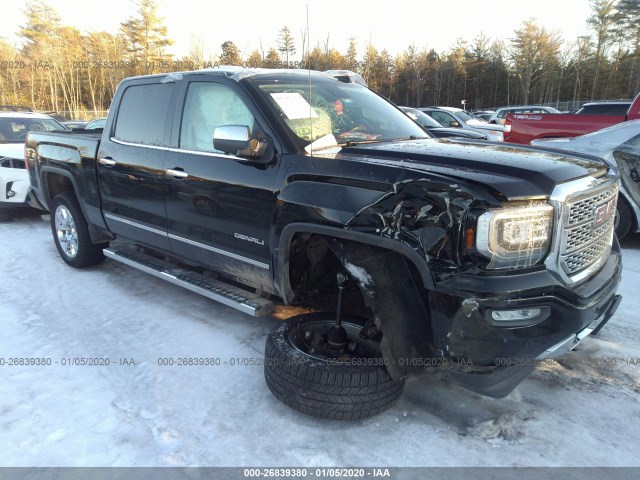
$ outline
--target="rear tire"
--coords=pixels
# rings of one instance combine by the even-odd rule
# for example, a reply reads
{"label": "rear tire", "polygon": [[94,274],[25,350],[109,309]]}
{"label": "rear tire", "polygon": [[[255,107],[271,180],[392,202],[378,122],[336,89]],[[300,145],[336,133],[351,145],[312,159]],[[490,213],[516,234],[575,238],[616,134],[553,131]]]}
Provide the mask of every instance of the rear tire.
{"label": "rear tire", "polygon": [[0,210],[0,222],[5,222],[11,219],[13,216],[11,211],[5,209],[1,209],[3,210]]}
{"label": "rear tire", "polygon": [[[264,370],[266,382],[270,390],[277,398],[290,407],[302,413],[316,417],[338,420],[349,420],[362,419],[378,414],[387,409],[401,396],[404,386],[404,380],[394,382],[385,368],[383,357],[367,359],[375,362],[364,361],[359,365],[355,358],[350,364],[329,361],[302,351],[296,339],[305,333],[306,329],[314,326],[329,329],[335,322],[335,313],[320,312],[320,313],[298,315],[279,325],[270,332],[266,342]],[[342,322],[346,326],[351,323],[354,331],[360,328],[360,319],[345,315]]]}
{"label": "rear tire", "polygon": [[109,243],[93,244],[90,237],[87,223],[74,192],[62,192],[54,197],[51,206],[50,222],[55,245],[62,259],[69,265],[75,268],[81,268],[101,263],[105,258],[102,250],[107,247]]}

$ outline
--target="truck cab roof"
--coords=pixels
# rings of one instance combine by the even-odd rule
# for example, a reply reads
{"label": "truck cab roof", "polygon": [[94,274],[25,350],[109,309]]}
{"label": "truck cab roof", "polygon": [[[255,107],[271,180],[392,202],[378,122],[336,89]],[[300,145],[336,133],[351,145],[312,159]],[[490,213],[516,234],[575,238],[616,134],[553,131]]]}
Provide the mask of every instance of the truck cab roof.
{"label": "truck cab roof", "polygon": [[315,78],[321,77],[338,80],[347,83],[355,83],[364,84],[359,79],[360,75],[345,70],[324,72],[315,70],[293,69],[248,68],[237,66],[223,66],[225,65],[199,70],[130,77],[124,81],[151,78],[165,78],[164,82],[177,81],[181,80],[184,76],[205,75],[222,75],[228,78],[239,81],[245,78],[253,78],[278,76],[287,75],[285,76],[307,77],[311,76]]}

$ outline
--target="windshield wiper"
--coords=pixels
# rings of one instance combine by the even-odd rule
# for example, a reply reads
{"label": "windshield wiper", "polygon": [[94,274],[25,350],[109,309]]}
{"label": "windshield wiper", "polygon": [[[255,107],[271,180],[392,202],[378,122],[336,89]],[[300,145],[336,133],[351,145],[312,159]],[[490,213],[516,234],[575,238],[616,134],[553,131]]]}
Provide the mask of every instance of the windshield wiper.
{"label": "windshield wiper", "polygon": [[340,144],[341,146],[348,147],[356,146],[362,144],[380,143],[380,140],[375,139],[377,140],[369,140],[351,141],[347,141]]}
{"label": "windshield wiper", "polygon": [[408,137],[403,137],[390,140],[388,141],[394,141],[392,142],[399,141],[404,141],[415,140],[428,139],[433,137],[426,136],[422,137],[422,136],[411,135]]}

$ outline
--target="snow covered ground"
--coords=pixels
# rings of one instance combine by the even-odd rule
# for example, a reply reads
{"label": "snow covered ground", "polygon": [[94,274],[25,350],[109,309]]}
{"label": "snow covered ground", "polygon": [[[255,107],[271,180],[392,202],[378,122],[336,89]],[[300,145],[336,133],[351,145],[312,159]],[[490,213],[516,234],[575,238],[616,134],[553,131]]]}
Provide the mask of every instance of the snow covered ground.
{"label": "snow covered ground", "polygon": [[[277,320],[255,319],[107,259],[101,266],[83,270],[69,269],[57,255],[47,223],[35,216],[0,224],[0,358],[22,357],[52,359],[50,366],[0,366],[0,466],[468,466],[639,466],[640,370],[640,348],[640,235],[633,235],[624,242],[623,304],[600,336],[586,339],[577,351],[561,359],[560,364],[537,370],[506,399],[497,400],[478,396],[430,374],[408,380],[403,398],[391,409],[375,418],[353,422],[320,421],[294,412],[272,396],[264,383],[262,366],[231,366],[234,358],[262,358],[265,338]],[[185,357],[220,358],[219,366],[160,366],[157,359]],[[70,366],[61,364],[69,357],[110,358],[109,366]]]}

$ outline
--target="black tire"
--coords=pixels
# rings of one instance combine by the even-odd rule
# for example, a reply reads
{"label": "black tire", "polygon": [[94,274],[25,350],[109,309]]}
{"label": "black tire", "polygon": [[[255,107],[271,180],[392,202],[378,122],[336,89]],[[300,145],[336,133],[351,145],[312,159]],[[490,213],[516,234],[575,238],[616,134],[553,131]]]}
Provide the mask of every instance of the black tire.
{"label": "black tire", "polygon": [[101,263],[105,258],[102,250],[107,247],[109,243],[93,244],[90,237],[87,223],[74,192],[63,192],[55,196],[51,204],[50,222],[55,245],[62,259],[69,265],[75,268],[81,268]]}
{"label": "black tire", "polygon": [[630,207],[625,199],[620,195],[618,199],[617,209],[619,218],[618,223],[616,227],[616,234],[619,240],[623,239],[630,231],[633,225],[632,212]]}
{"label": "black tire", "polygon": [[[395,383],[384,366],[382,356],[372,365],[334,363],[303,352],[294,345],[296,335],[310,325],[326,324],[327,329],[334,324],[335,314],[323,312],[295,316],[275,327],[267,337],[264,366],[266,383],[273,394],[286,405],[302,413],[316,417],[338,420],[353,420],[366,418],[378,414],[387,409],[401,396],[404,386],[404,380]],[[361,320],[355,317],[343,316],[343,324],[359,328]]]}

